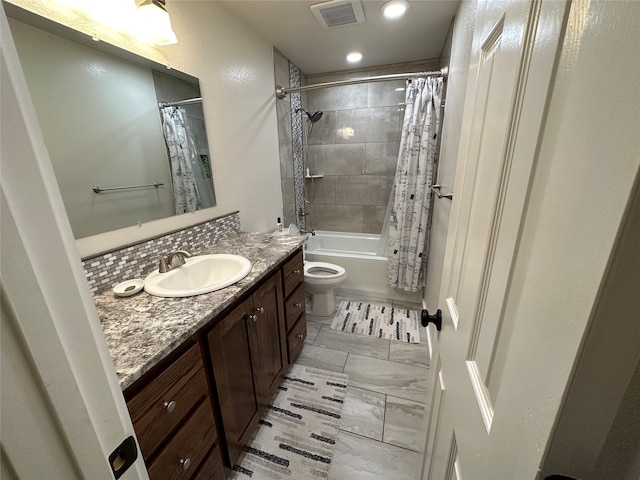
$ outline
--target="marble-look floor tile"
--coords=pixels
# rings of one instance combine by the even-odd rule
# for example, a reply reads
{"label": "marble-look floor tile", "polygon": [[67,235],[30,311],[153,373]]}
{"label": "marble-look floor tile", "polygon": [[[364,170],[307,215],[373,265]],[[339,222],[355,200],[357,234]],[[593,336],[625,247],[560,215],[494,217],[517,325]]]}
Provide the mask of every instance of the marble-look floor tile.
{"label": "marble-look floor tile", "polygon": [[370,303],[391,303],[389,300],[383,299],[377,296],[370,296],[362,294],[354,295],[347,292],[339,292],[336,296],[335,302],[337,307],[341,301],[369,302]]}
{"label": "marble-look floor tile", "polygon": [[398,300],[394,300],[391,302],[394,307],[399,308],[407,308],[412,310],[416,310],[420,312],[422,309],[422,305],[419,303],[417,303],[409,301]]}
{"label": "marble-look floor tile", "polygon": [[387,396],[386,403],[383,442],[419,452],[423,451],[423,446],[425,438],[425,432],[422,431],[423,422],[425,411],[425,404],[391,396]]}
{"label": "marble-look floor tile", "polygon": [[316,337],[322,326],[320,323],[311,321],[307,317],[307,335],[304,341],[305,344],[313,344]]}
{"label": "marble-look floor tile", "polygon": [[424,342],[426,344],[428,341],[427,335],[427,330],[425,327],[421,327],[419,328],[420,338],[420,342]]}
{"label": "marble-look floor tile", "polygon": [[340,429],[376,440],[382,441],[383,437],[383,428],[385,408],[385,395],[350,386],[348,386],[342,413],[341,425]]}
{"label": "marble-look floor tile", "polygon": [[339,351],[326,348],[319,347],[312,345],[305,344],[298,358],[295,363],[301,365],[342,373],[348,356],[346,352]]}
{"label": "marble-look floor tile", "polygon": [[413,365],[425,368],[429,368],[429,360],[428,347],[426,341],[422,341],[418,344],[413,344],[397,342],[390,342],[390,349],[389,360],[392,361]]}
{"label": "marble-look floor tile", "polygon": [[423,456],[419,453],[344,432],[339,432],[329,480],[416,480],[419,476],[420,461]]}
{"label": "marble-look floor tile", "polygon": [[324,325],[317,335],[313,345],[330,348],[350,353],[353,353],[365,356],[374,357],[386,360],[389,358],[389,348],[390,340],[380,338],[337,331],[332,329]]}
{"label": "marble-look floor tile", "polygon": [[328,317],[323,317],[311,315],[310,315],[307,310],[307,321],[309,322],[313,322],[324,325],[330,325],[335,317],[335,315],[327,316]]}
{"label": "marble-look floor tile", "polygon": [[349,377],[349,385],[423,403],[427,402],[427,387],[429,370],[424,368],[353,354],[349,354],[344,370]]}

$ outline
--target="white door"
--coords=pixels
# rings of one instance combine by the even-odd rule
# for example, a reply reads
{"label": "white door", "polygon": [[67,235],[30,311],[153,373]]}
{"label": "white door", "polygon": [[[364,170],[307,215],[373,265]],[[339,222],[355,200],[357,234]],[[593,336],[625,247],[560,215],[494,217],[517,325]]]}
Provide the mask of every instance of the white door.
{"label": "white door", "polygon": [[3,8],[0,6],[1,120],[1,151],[0,204],[2,208],[0,235],[1,243],[1,363],[2,369],[0,451],[0,471],[3,479],[105,479],[114,478],[110,462],[123,480],[149,479],[140,454],[129,470],[116,458],[112,463],[107,459],[126,437],[135,435],[79,259],[71,230],[30,98]]}
{"label": "white door", "polygon": [[566,1],[488,0],[479,4],[463,122],[470,124],[469,144],[460,147],[454,196],[440,298],[444,318],[442,331],[437,337],[436,357],[432,361],[436,381],[431,402],[432,406],[423,479],[497,480],[482,473],[486,462],[480,453],[492,437],[497,394],[508,395],[508,389],[519,387],[501,382],[512,318],[505,318],[503,312],[520,235],[536,151],[567,8]]}

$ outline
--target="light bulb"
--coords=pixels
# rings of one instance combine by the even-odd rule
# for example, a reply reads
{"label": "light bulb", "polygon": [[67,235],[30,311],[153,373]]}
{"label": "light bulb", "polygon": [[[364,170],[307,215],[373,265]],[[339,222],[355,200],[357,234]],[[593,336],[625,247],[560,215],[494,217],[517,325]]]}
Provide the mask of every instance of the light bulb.
{"label": "light bulb", "polygon": [[360,62],[363,56],[361,52],[355,51],[348,53],[346,57],[346,58],[349,63],[356,63]]}
{"label": "light bulb", "polygon": [[388,19],[396,19],[402,16],[406,11],[409,7],[409,3],[405,0],[391,0],[383,5],[382,8],[383,15]]}

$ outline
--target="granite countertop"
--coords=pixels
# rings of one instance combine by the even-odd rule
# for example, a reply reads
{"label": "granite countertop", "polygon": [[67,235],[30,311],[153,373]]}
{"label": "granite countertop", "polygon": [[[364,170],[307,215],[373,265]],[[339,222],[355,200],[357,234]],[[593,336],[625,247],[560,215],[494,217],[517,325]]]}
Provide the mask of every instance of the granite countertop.
{"label": "granite countertop", "polygon": [[94,296],[94,300],[108,346],[123,391],[213,318],[250,289],[271,270],[306,241],[306,236],[273,233],[267,234],[241,233],[215,243],[198,254],[224,253],[242,255],[252,262],[252,270],[248,276],[236,284],[214,292],[185,298],[167,298],[152,296],[143,291],[130,297],[118,297],[110,290]]}

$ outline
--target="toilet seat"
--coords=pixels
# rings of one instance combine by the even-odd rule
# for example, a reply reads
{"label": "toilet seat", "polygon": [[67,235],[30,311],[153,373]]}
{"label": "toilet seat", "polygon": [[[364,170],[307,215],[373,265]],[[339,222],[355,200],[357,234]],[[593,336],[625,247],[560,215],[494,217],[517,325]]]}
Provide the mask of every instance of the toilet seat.
{"label": "toilet seat", "polygon": [[321,283],[328,282],[339,279],[347,274],[344,268],[338,265],[324,262],[309,262],[305,261],[304,266],[304,271],[305,281],[317,282]]}

